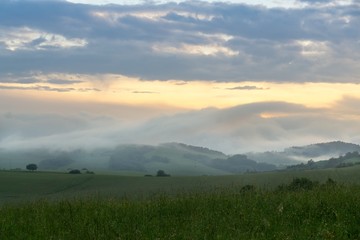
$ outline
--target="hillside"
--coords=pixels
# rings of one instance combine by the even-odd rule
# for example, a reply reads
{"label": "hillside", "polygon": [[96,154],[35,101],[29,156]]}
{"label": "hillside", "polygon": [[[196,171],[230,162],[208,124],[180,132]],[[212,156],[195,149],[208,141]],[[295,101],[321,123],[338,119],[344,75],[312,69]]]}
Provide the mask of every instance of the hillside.
{"label": "hillside", "polygon": [[347,143],[339,141],[334,141],[336,142],[321,143],[313,144],[301,147],[293,147],[285,149],[284,152],[289,155],[301,157],[304,157],[308,159],[315,159],[324,158],[324,156],[335,157],[346,154],[346,153],[351,152],[360,151],[360,145],[355,144],[351,143]]}
{"label": "hillside", "polygon": [[156,146],[144,145],[120,145],[114,148],[99,148],[88,150],[83,149],[67,150],[34,149],[28,150],[8,150],[0,149],[0,169],[24,169],[27,164],[34,163],[38,165],[39,170],[62,171],[67,171],[70,169],[87,169],[98,172],[117,172],[122,174],[141,175],[155,174],[160,169],[172,175],[219,175],[236,174],[248,172],[259,172],[276,170],[303,163],[303,165],[311,159],[315,162],[331,158],[336,158],[349,152],[360,151],[360,146],[355,144],[340,142],[331,142],[308,145],[306,146],[288,148],[281,152],[269,152],[257,153],[237,154],[230,156],[218,151],[202,147],[188,145],[180,143],[167,143]]}
{"label": "hillside", "polygon": [[287,170],[308,170],[317,169],[336,168],[340,168],[351,167],[355,165],[359,165],[360,163],[360,156],[359,152],[355,151],[356,152],[349,152],[344,155],[337,158],[331,158],[328,160],[317,161],[317,162],[310,160],[305,164],[303,163],[295,165],[289,166],[288,165]]}
{"label": "hillside", "polygon": [[228,156],[222,153],[203,148],[174,143],[168,143],[157,146],[137,145],[122,145],[113,150],[109,160],[109,168],[113,170],[121,170],[141,172],[149,174],[155,173],[158,169],[162,169],[171,174],[176,175],[201,175],[205,174],[216,175],[229,174],[229,172],[212,167],[209,163],[214,159],[224,159]]}
{"label": "hillside", "polygon": [[94,171],[107,171],[139,175],[154,174],[160,169],[172,175],[223,175],[248,172],[261,171],[268,171],[276,169],[276,166],[271,164],[258,163],[250,159],[243,155],[228,156],[221,152],[202,147],[193,146],[180,143],[167,143],[156,146],[144,145],[121,145],[115,148],[87,150],[59,151],[52,151],[48,149],[43,149],[16,151],[0,151],[0,168],[7,169],[12,169],[23,168],[29,163],[36,163],[40,170],[46,170],[67,171],[74,168],[81,169],[85,168]]}
{"label": "hillside", "polygon": [[304,146],[299,146],[287,148],[283,151],[279,152],[274,151],[270,152],[256,153],[247,153],[248,157],[258,162],[262,162],[274,164],[280,167],[283,167],[307,162],[311,159],[315,161],[325,160],[331,158],[335,158],[350,152],[360,151],[360,145],[338,141],[333,142],[312,144]]}

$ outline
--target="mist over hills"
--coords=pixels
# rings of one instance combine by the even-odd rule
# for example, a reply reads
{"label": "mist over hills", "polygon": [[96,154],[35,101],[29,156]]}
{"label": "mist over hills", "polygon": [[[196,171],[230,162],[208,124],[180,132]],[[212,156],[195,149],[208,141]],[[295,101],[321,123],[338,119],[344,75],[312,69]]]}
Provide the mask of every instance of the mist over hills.
{"label": "mist over hills", "polygon": [[303,146],[296,146],[284,149],[283,151],[271,151],[256,153],[245,153],[248,157],[258,162],[262,162],[274,164],[278,166],[286,166],[298,164],[302,162],[306,162],[311,159],[315,161],[326,160],[333,157],[338,157],[345,154],[349,152],[360,151],[360,145],[338,141],[332,141],[334,142],[320,143]]}
{"label": "mist over hills", "polygon": [[69,151],[44,149],[26,150],[10,150],[0,149],[0,168],[5,169],[14,169],[19,168],[24,169],[27,164],[32,163],[38,164],[39,170],[66,171],[70,169],[89,169],[97,171],[101,171],[124,172],[136,174],[155,174],[157,170],[162,169],[172,175],[220,175],[279,170],[294,165],[298,165],[306,163],[310,160],[322,162],[319,167],[327,165],[322,160],[326,160],[330,158],[337,158],[350,152],[360,152],[360,146],[356,144],[348,143],[338,141],[336,142],[321,143],[304,146],[299,146],[287,148],[280,152],[278,151],[227,155],[221,152],[207,148],[188,145],[181,143],[166,143],[155,146],[147,145],[122,145],[112,148],[99,148],[91,150],[78,149]]}

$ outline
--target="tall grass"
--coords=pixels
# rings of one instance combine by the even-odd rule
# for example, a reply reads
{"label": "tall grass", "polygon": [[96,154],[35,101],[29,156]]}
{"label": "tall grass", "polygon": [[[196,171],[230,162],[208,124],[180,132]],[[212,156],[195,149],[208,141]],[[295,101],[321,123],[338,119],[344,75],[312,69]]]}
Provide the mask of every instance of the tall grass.
{"label": "tall grass", "polygon": [[0,208],[0,239],[267,239],[360,239],[360,186],[330,186],[318,186],[310,190],[291,190],[287,189],[277,190],[257,190],[250,187],[241,189],[236,187],[215,189],[208,192],[189,192],[171,196],[163,194],[158,194],[148,199],[136,201],[132,200],[111,198],[96,198],[63,200],[56,202],[43,200],[19,205],[5,205]]}

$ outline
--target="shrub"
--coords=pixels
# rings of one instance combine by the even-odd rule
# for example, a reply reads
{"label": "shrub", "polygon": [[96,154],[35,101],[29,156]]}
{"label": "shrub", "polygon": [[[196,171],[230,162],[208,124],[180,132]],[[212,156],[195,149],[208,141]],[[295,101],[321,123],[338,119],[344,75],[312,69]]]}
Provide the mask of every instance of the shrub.
{"label": "shrub", "polygon": [[81,171],[77,169],[72,169],[74,170],[70,170],[69,173],[70,174],[81,174]]}
{"label": "shrub", "polygon": [[37,170],[37,165],[32,163],[33,164],[28,164],[26,167],[27,170],[33,171]]}
{"label": "shrub", "polygon": [[166,171],[162,170],[158,170],[157,173],[157,175],[155,176],[160,177],[169,177],[170,175],[164,172]]}
{"label": "shrub", "polygon": [[318,183],[310,180],[310,179],[303,177],[301,178],[294,178],[293,180],[287,187],[288,190],[310,190],[314,188],[314,187],[318,185]]}
{"label": "shrub", "polygon": [[291,191],[308,190],[312,190],[314,187],[319,186],[319,183],[315,181],[311,181],[310,179],[303,177],[301,178],[294,178],[290,184],[286,185],[287,184],[282,184],[277,187],[277,191]]}

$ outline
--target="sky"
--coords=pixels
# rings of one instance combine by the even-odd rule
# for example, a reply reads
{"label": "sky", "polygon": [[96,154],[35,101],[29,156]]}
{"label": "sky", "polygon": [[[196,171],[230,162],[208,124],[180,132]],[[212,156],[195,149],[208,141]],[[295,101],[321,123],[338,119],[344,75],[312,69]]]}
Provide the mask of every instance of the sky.
{"label": "sky", "polygon": [[169,142],[178,142],[211,148],[230,154],[257,151],[280,150],[287,147],[337,140],[360,144],[360,96],[360,0],[230,1],[149,1],[21,0],[2,0],[0,4],[0,149],[44,148],[63,149],[111,147],[121,144],[157,144]]}

